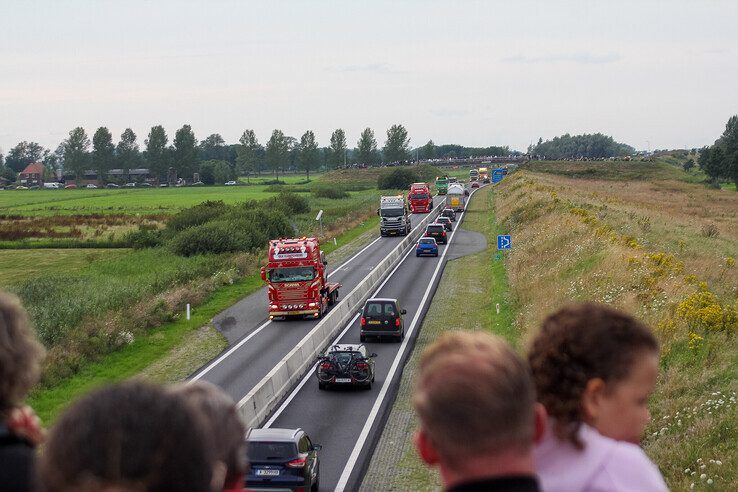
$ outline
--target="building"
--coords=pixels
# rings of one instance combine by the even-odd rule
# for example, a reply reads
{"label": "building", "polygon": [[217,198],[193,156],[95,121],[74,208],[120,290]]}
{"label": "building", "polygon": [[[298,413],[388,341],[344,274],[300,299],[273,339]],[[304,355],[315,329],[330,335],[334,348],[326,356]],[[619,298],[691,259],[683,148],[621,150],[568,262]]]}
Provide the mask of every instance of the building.
{"label": "building", "polygon": [[29,165],[18,174],[18,182],[22,185],[30,187],[31,186],[36,186],[43,187],[45,168],[43,164],[36,162]]}

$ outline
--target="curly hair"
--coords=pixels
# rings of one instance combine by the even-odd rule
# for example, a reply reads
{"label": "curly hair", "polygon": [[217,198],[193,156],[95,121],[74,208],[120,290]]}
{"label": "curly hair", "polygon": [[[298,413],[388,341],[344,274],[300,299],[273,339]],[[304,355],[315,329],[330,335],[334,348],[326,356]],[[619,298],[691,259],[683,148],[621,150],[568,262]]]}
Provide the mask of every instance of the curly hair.
{"label": "curly hair", "polygon": [[0,417],[6,416],[7,412],[21,403],[32,386],[37,382],[40,372],[40,364],[45,354],[44,348],[37,340],[26,312],[18,298],[10,294],[0,291]]}
{"label": "curly hair", "polygon": [[560,439],[569,441],[580,450],[584,446],[577,436],[583,417],[581,402],[588,381],[598,377],[607,383],[620,382],[629,375],[635,359],[644,352],[659,352],[658,342],[648,327],[627,314],[605,306],[593,303],[583,303],[564,307],[545,319],[529,350],[528,359],[539,402],[544,405],[548,413],[554,420],[553,430]]}

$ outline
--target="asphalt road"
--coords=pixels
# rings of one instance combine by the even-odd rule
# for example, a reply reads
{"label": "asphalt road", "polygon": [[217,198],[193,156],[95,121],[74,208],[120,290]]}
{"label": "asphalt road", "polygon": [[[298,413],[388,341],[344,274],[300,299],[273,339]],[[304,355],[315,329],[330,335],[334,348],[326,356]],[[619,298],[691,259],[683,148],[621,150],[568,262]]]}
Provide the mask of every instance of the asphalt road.
{"label": "asphalt road", "polygon": [[[407,313],[404,318],[406,337],[404,343],[371,341],[365,344],[369,352],[376,352],[376,380],[371,390],[340,389],[325,391],[319,390],[317,380],[312,372],[306,376],[266,423],[264,427],[291,428],[302,427],[314,442],[322,444],[320,471],[320,490],[354,490],[358,488],[395,396],[404,364],[411,350],[422,320],[440,278],[443,266],[448,259],[487,248],[484,236],[461,229],[457,220],[450,245],[441,245],[439,258],[415,257],[413,249],[373,296],[396,298]],[[360,325],[357,315],[337,339],[338,343],[359,343]]]}
{"label": "asphalt road", "polygon": [[[317,320],[268,321],[267,316],[267,296],[264,288],[240,301],[214,318],[214,325],[230,340],[229,348],[190,377],[191,380],[203,379],[217,385],[223,389],[237,402],[241,399],[315,326]],[[339,300],[363,280],[367,275],[401,240],[402,236],[379,238],[359,253],[340,265],[333,267],[329,264],[329,281],[342,283],[339,293]],[[412,214],[412,224],[416,227],[426,214]],[[441,200],[436,197],[435,204]]]}

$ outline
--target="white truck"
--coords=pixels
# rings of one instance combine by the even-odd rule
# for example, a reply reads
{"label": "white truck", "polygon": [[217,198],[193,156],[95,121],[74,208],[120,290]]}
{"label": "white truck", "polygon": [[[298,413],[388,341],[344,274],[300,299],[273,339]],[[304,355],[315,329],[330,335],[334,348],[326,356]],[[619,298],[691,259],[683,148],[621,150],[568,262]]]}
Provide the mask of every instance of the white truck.
{"label": "white truck", "polygon": [[450,208],[457,212],[464,211],[466,202],[466,197],[464,193],[464,186],[459,183],[449,184],[446,198],[446,208]]}
{"label": "white truck", "polygon": [[407,204],[403,195],[398,195],[394,196],[380,196],[380,207],[377,212],[380,217],[380,232],[381,236],[394,235],[407,235],[412,228],[409,210]]}

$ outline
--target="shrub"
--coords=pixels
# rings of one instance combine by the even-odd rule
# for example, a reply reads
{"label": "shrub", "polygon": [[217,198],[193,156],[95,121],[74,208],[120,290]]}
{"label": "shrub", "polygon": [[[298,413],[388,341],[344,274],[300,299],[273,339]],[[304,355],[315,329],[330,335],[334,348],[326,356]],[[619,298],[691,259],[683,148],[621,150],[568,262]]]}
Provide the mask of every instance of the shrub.
{"label": "shrub", "polygon": [[378,181],[378,189],[408,189],[411,183],[418,182],[420,178],[417,173],[410,169],[399,168],[387,173],[385,173],[379,176]]}
{"label": "shrub", "polygon": [[167,224],[167,228],[175,231],[179,231],[202,224],[225,213],[228,209],[227,205],[222,201],[206,201],[192,207],[182,210],[171,218]]}
{"label": "shrub", "polygon": [[340,199],[348,198],[350,196],[347,192],[340,188],[332,187],[325,185],[313,189],[312,194],[317,198]]}
{"label": "shrub", "polygon": [[295,193],[282,191],[277,195],[261,202],[261,207],[266,210],[277,209],[282,211],[287,215],[297,214],[310,212],[310,204],[308,198],[299,195]]}
{"label": "shrub", "polygon": [[160,247],[163,243],[162,231],[142,226],[139,226],[138,230],[128,232],[124,235],[123,240],[128,246],[137,249]]}

